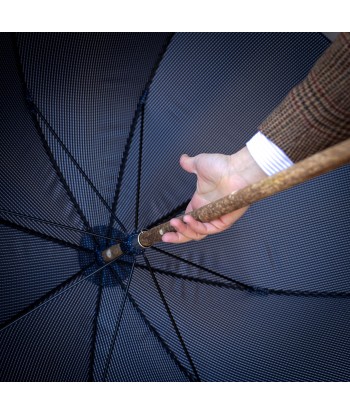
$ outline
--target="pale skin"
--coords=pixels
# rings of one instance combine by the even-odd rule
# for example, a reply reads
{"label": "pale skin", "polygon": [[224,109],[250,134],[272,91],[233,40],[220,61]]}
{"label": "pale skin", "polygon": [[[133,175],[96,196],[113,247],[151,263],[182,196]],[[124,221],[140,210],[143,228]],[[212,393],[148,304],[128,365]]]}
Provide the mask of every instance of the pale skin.
{"label": "pale skin", "polygon": [[[214,154],[200,154],[194,157],[190,157],[186,155],[182,155],[180,159],[180,165],[186,172],[197,174],[197,188],[186,210],[186,213],[198,208],[223,197],[250,184],[260,181],[267,176],[254,160],[245,146],[243,149],[232,155]],[[230,213],[208,223],[202,223],[195,220],[189,215],[185,215],[182,221],[176,218],[172,219],[170,222],[177,232],[170,232],[165,234],[162,238],[163,242],[178,243],[182,243],[194,240],[201,240],[207,236],[221,232],[227,229],[235,223],[245,212],[249,208],[243,208],[231,213]]]}

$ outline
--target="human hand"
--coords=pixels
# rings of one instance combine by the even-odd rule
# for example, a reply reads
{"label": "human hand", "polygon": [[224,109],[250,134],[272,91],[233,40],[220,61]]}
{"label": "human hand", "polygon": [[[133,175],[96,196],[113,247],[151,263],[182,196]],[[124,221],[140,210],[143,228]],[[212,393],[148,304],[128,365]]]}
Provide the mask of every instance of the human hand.
{"label": "human hand", "polygon": [[[260,180],[266,176],[254,160],[246,147],[231,156],[219,154],[201,154],[194,157],[183,155],[180,159],[180,164],[185,171],[197,174],[197,188],[189,204],[186,209],[186,213],[190,212],[240,189]],[[178,218],[171,219],[170,223],[177,231],[164,234],[162,238],[163,242],[182,243],[194,240],[200,240],[208,235],[218,233],[227,229],[242,216],[247,209],[247,207],[225,215],[208,223],[204,223],[197,221],[190,215],[185,215],[182,220]]]}

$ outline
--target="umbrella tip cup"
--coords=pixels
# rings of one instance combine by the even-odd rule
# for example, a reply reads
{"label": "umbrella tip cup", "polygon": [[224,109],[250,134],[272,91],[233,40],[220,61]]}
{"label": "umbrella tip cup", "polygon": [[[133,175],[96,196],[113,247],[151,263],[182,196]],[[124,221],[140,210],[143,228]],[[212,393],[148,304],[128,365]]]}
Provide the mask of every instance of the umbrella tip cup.
{"label": "umbrella tip cup", "polygon": [[114,245],[106,249],[102,252],[102,256],[105,263],[108,263],[119,257],[123,255],[123,251],[121,249],[120,244],[116,244],[118,245]]}
{"label": "umbrella tip cup", "polygon": [[105,257],[104,255],[105,260],[107,259],[111,260],[112,256],[112,251],[109,249],[107,249],[104,253]]}
{"label": "umbrella tip cup", "polygon": [[144,253],[145,247],[141,243],[139,238],[140,234],[139,232],[134,232],[125,237],[120,244],[113,245],[102,251],[102,257],[106,263],[110,262],[119,257],[123,255],[140,255]]}

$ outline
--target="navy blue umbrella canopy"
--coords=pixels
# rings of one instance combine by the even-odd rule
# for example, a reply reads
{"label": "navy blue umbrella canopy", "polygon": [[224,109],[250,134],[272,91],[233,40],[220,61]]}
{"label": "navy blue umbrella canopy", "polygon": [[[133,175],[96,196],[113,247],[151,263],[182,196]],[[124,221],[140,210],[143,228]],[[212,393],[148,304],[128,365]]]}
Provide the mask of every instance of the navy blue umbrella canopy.
{"label": "navy blue umbrella canopy", "polygon": [[181,33],[25,34],[1,34],[0,149],[0,243],[1,284],[0,295],[0,381],[350,381],[350,218],[349,165],[254,205],[234,227],[219,235],[182,245],[159,244],[140,255],[125,255],[108,265],[103,262],[100,252],[133,232],[149,228],[183,212],[195,188],[195,178],[179,168],[179,155],[209,152],[231,154],[242,148],[264,119],[296,83],[302,80],[330,42],[318,33],[245,33],[213,34]]}

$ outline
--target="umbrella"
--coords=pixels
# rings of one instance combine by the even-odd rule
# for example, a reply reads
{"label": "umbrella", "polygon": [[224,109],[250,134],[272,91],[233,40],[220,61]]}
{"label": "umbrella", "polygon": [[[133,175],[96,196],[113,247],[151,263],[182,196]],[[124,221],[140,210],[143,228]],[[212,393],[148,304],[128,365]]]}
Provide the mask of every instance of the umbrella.
{"label": "umbrella", "polygon": [[183,212],[195,188],[194,178],[181,170],[178,164],[179,155],[206,152],[234,153],[242,147],[264,119],[296,83],[303,79],[330,42],[319,33],[135,33],[71,34],[36,33],[1,36],[1,203],[0,380],[5,381],[341,381],[350,380],[350,318],[349,191],[349,165],[254,205],[231,230],[202,241],[179,245],[161,244],[105,264],[101,252],[139,230],[149,229]]}

